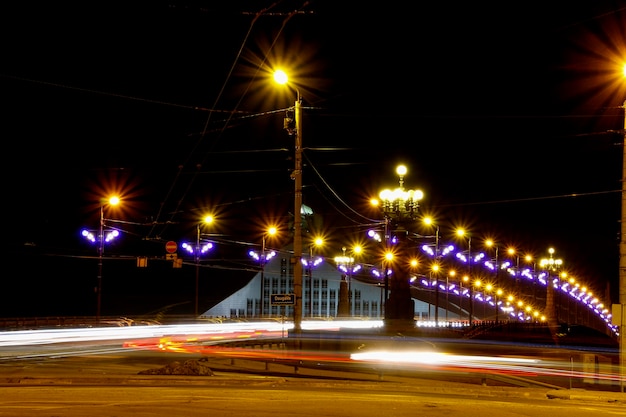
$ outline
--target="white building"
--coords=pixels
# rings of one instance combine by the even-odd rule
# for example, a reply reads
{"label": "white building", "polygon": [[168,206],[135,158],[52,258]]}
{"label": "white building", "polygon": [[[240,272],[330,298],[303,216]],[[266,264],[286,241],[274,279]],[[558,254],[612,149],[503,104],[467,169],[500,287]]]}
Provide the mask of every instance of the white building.
{"label": "white building", "polygon": [[[303,318],[333,318],[340,316],[380,319],[384,318],[384,279],[377,279],[367,271],[363,272],[361,265],[353,265],[352,273],[340,269],[333,259],[319,257],[314,259],[314,267],[309,269],[310,258],[304,253],[302,259],[308,264],[303,266],[303,292],[302,296]],[[290,262],[291,254],[290,250],[285,250],[268,260],[263,271],[256,274],[245,286],[203,313],[201,317],[208,318],[223,317],[231,319],[254,318],[264,317],[270,318],[293,317],[293,305],[276,305],[271,303],[272,295],[293,294],[293,269]],[[415,319],[427,320],[434,317],[434,306],[429,300],[430,294],[413,288]],[[347,310],[340,309],[340,303],[343,299]],[[440,305],[439,316],[443,317],[445,311]]]}

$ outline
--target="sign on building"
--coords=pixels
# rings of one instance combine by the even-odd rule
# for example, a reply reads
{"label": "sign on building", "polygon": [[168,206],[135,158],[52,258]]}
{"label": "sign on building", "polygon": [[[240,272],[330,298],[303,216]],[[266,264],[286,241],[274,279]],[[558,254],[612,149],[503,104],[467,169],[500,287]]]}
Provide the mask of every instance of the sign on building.
{"label": "sign on building", "polygon": [[270,297],[270,303],[273,305],[294,305],[295,303],[295,294],[271,294]]}

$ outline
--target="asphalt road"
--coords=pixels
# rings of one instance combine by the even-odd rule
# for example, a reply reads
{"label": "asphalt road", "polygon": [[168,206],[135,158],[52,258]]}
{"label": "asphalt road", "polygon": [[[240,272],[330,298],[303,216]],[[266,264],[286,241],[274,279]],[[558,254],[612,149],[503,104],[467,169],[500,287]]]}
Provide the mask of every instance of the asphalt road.
{"label": "asphalt road", "polygon": [[107,353],[63,355],[59,354],[54,357],[3,358],[0,362],[0,416],[22,417],[125,416],[252,416],[360,416],[440,416],[461,415],[468,417],[489,415],[547,417],[587,417],[591,415],[626,416],[626,393],[579,390],[560,390],[538,387],[513,387],[484,385],[480,383],[449,381],[444,379],[412,378],[371,373],[350,373],[311,369],[234,358],[216,357],[203,357],[213,374],[206,376],[174,375],[144,375],[146,371],[159,371],[175,362],[196,361],[201,358],[192,355],[152,352],[112,351]]}

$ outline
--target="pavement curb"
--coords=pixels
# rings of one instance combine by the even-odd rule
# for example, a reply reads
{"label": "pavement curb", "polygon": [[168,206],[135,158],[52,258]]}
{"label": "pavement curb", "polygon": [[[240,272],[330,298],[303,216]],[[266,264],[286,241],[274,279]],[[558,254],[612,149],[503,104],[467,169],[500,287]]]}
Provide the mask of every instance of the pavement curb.
{"label": "pavement curb", "polygon": [[615,403],[622,403],[626,404],[626,393],[622,392],[589,391],[573,389],[565,389],[563,390],[552,390],[547,392],[546,394],[549,399],[558,399],[582,401],[593,401]]}

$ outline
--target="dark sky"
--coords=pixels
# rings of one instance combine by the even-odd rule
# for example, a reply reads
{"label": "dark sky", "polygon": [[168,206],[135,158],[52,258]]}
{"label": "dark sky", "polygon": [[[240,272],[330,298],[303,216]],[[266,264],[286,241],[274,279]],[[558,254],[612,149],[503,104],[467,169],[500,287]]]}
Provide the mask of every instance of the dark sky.
{"label": "dark sky", "polygon": [[[487,237],[543,258],[552,245],[574,275],[603,292],[610,282],[613,302],[617,301],[622,140],[623,118],[626,83],[619,75],[626,56],[626,1],[536,1],[494,4],[435,2],[409,6],[404,2],[308,1],[153,1],[92,1],[81,5],[22,3],[1,6],[2,55],[0,75],[4,153],[6,262],[14,264],[2,293],[1,315],[92,313],[96,251],[77,236],[81,227],[97,228],[100,198],[113,189],[123,194],[124,206],[104,217],[123,221],[124,239],[107,253],[122,256],[161,256],[166,240],[193,239],[199,214],[209,209],[219,217],[211,232],[228,243],[214,255],[232,270],[212,270],[204,304],[210,304],[249,279],[238,268],[247,269],[246,246],[259,243],[264,223],[279,222],[287,229],[288,213],[293,212],[293,139],[282,128],[286,108],[294,104],[295,91],[272,85],[268,75],[278,66],[289,70],[303,99],[304,202],[322,215],[332,239],[326,251],[332,257],[378,215],[367,204],[382,188],[396,186],[395,166],[401,162],[409,166],[405,186],[425,191],[421,211],[438,216],[444,240],[460,225],[471,231],[476,247]],[[143,311],[169,303],[187,302],[191,283],[189,270],[176,275],[164,266],[137,270],[130,261],[111,263],[107,291],[119,295],[118,310]]]}

